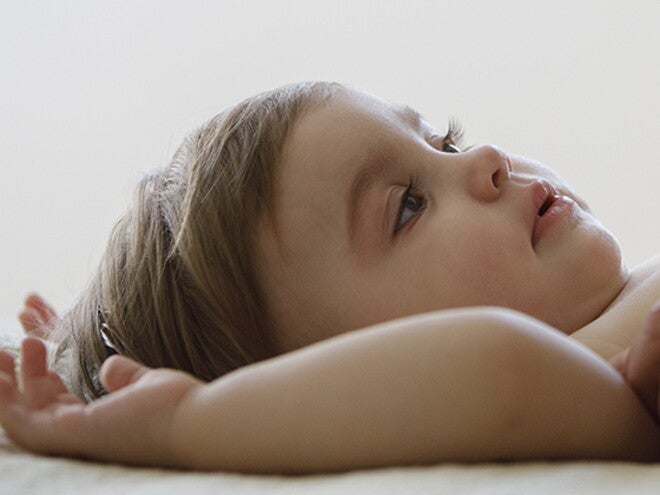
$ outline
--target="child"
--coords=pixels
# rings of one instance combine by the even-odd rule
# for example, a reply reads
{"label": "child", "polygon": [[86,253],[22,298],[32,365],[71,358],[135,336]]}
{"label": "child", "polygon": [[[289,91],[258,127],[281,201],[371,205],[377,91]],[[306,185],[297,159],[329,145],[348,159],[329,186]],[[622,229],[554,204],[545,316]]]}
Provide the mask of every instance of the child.
{"label": "child", "polygon": [[[628,272],[616,241],[572,190],[547,167],[488,145],[461,151],[456,125],[439,134],[409,108],[394,107],[374,97],[335,84],[305,83],[251,98],[213,120],[184,143],[168,168],[143,180],[134,206],[114,231],[100,271],[73,311],[39,332],[57,341],[75,396],[46,365],[45,347],[34,337],[24,341],[20,393],[9,354],[0,354],[0,419],[10,437],[33,451],[139,464],[253,472],[314,472],[430,462],[585,458],[655,460],[660,456],[657,401],[660,370],[660,307],[660,257]],[[110,395],[86,405],[81,401],[106,392]]]}

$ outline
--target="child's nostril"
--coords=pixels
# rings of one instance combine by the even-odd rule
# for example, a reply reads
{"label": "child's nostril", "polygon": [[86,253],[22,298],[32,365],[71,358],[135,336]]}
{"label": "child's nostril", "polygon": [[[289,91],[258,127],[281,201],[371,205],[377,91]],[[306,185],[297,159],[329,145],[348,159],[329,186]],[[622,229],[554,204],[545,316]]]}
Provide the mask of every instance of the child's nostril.
{"label": "child's nostril", "polygon": [[492,182],[495,188],[499,188],[500,180],[500,170],[498,169],[497,171],[493,173],[492,178]]}

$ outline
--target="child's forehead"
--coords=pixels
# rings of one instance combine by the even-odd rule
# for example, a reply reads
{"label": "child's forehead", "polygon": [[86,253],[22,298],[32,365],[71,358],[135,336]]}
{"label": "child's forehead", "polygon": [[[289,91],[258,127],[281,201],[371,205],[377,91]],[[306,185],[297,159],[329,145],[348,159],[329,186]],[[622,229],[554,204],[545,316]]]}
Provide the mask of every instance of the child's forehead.
{"label": "child's forehead", "polygon": [[[384,137],[396,126],[404,130],[401,119],[387,102],[366,93],[354,91],[345,91],[332,97],[321,105],[303,114],[294,126],[285,143],[276,175],[274,230],[294,232],[298,229],[307,233],[314,232],[319,235],[330,232],[336,237],[336,232],[343,229],[345,198],[352,177],[370,149],[391,140]],[[309,240],[300,234],[297,242],[302,245]]]}
{"label": "child's forehead", "polygon": [[334,95],[321,105],[302,115],[287,138],[284,148],[284,155],[296,155],[307,159],[314,155],[330,153],[331,157],[339,159],[340,155],[360,153],[361,149],[372,145],[377,140],[384,145],[388,141],[395,142],[414,134],[419,136],[434,133],[432,129],[419,112],[406,105],[393,104],[371,94],[353,90],[345,90]]}
{"label": "child's forehead", "polygon": [[369,149],[390,147],[407,139],[413,134],[419,134],[421,128],[426,125],[421,115],[409,107],[393,105],[368,93],[356,91],[344,91],[332,97],[322,105],[305,113],[295,125],[288,137],[283,150],[283,169],[294,168],[299,169],[295,175],[313,173],[314,175],[325,172],[334,173],[341,169],[346,172],[357,166]]}
{"label": "child's forehead", "polygon": [[351,89],[346,89],[335,94],[324,103],[318,110],[317,117],[322,120],[327,118],[342,120],[343,124],[348,124],[347,119],[390,125],[394,124],[398,125],[405,124],[414,127],[418,127],[424,119],[417,111],[406,105],[393,104],[373,94]]}

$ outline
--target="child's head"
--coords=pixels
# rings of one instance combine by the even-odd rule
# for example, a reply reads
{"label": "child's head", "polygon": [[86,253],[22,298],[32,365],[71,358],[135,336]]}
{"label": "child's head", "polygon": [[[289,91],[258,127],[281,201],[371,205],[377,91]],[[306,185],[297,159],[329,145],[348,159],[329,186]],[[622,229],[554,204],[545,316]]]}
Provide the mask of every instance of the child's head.
{"label": "child's head", "polygon": [[[108,353],[100,334],[102,324],[110,344],[120,352],[150,365],[182,368],[204,379],[212,379],[240,366],[362,326],[425,311],[469,305],[498,305],[521,310],[570,332],[596,316],[620,289],[626,275],[616,241],[594,218],[584,203],[548,168],[487,145],[461,152],[444,130],[437,132],[410,110],[394,107],[374,97],[330,83],[302,83],[253,97],[217,116],[186,139],[167,168],[153,173],[140,183],[135,203],[115,228],[98,274],[64,322],[65,344],[77,358],[78,375],[87,381],[77,391],[89,397],[102,392],[95,374]],[[555,204],[539,222],[536,214],[548,205],[551,188],[574,199],[564,203],[564,214]]]}
{"label": "child's head", "polygon": [[[300,118],[289,135],[278,166],[275,199],[275,223],[260,228],[259,263],[260,284],[273,319],[278,350],[290,350],[338,333],[398,317],[434,310],[464,306],[493,305],[517,309],[549,323],[569,334],[597,317],[621,290],[627,276],[617,241],[597,221],[585,203],[552,171],[536,162],[508,154],[494,146],[477,146],[461,153],[455,126],[436,130],[410,109],[393,106],[368,94],[342,88],[320,106]],[[545,213],[554,191],[571,199],[560,199]]]}

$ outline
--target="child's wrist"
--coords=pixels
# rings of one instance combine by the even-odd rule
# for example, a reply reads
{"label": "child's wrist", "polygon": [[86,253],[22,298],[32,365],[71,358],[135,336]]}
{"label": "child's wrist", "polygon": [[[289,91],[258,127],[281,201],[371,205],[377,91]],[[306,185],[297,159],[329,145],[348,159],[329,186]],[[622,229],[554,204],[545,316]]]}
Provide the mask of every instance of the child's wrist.
{"label": "child's wrist", "polygon": [[201,410],[203,402],[200,396],[201,392],[208,387],[208,384],[200,382],[192,385],[188,391],[182,395],[171,416],[169,431],[161,437],[167,440],[166,451],[169,465],[173,467],[184,468],[195,468],[194,461],[191,461],[197,456],[191,455],[195,450],[195,431],[203,426],[197,419]]}

